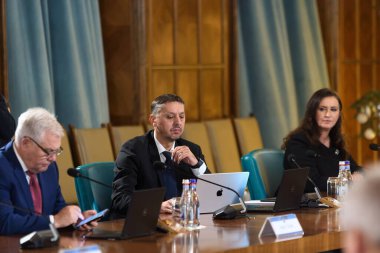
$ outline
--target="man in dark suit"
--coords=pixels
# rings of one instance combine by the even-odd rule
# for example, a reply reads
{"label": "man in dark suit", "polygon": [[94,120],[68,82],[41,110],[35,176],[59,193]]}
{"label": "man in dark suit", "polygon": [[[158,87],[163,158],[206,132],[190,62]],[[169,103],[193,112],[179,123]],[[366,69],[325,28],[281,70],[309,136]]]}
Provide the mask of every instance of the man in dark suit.
{"label": "man in dark suit", "polygon": [[0,147],[4,146],[4,145],[10,141],[14,134],[16,126],[15,121],[10,112],[4,97],[0,94]]}
{"label": "man in dark suit", "polygon": [[[67,206],[62,195],[58,180],[58,169],[55,161],[58,155],[62,152],[61,143],[61,138],[64,133],[63,129],[54,116],[42,108],[31,108],[20,115],[15,135],[15,140],[10,142],[0,149],[0,235],[18,234],[22,234],[37,230],[49,229],[49,223],[53,223],[58,228],[68,226],[75,223],[80,219],[87,217],[96,213],[93,209],[82,213],[78,206]],[[86,226],[85,230],[92,227]],[[92,226],[97,225],[94,222]]]}
{"label": "man in dark suit", "polygon": [[[158,97],[152,102],[151,109],[151,114],[149,120],[154,129],[142,136],[138,136],[126,142],[122,147],[118,155],[115,163],[116,167],[115,169],[116,175],[113,182],[112,205],[112,214],[113,218],[125,216],[131,196],[134,190],[138,190],[159,187],[166,187],[165,201],[161,204],[161,213],[172,213],[172,205],[169,200],[173,197],[181,196],[182,188],[182,179],[187,178],[192,175],[197,176],[209,171],[204,161],[204,157],[199,146],[191,142],[181,138],[185,125],[185,115],[184,102],[179,96],[171,94],[166,94]],[[161,166],[165,162],[168,166]]]}

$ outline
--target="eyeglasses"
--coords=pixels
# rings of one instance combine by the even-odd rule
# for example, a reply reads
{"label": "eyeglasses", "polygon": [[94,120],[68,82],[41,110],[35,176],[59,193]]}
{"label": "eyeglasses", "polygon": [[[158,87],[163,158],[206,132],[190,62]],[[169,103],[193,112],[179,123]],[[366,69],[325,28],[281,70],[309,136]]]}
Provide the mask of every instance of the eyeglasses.
{"label": "eyeglasses", "polygon": [[47,156],[51,156],[55,155],[58,156],[62,153],[63,149],[64,148],[60,147],[59,148],[55,150],[46,148],[43,147],[39,144],[32,138],[28,136],[24,136],[29,139],[37,145]]}

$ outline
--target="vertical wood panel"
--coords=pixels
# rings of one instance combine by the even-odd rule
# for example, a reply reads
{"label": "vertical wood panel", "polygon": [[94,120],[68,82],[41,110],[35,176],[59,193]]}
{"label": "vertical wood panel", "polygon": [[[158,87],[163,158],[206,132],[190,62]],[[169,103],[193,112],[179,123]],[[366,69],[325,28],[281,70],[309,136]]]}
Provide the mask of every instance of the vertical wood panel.
{"label": "vertical wood panel", "polygon": [[[199,121],[200,113],[201,108],[199,108],[199,92],[197,82],[198,84],[198,72],[195,70],[184,70],[182,71],[177,71],[177,78],[176,93],[184,99],[186,106],[185,105],[186,113],[186,121]],[[202,93],[201,95],[203,95],[203,91]]]}
{"label": "vertical wood panel", "polygon": [[[372,47],[374,48],[374,55],[375,59],[380,59],[380,49],[379,45],[380,37],[379,39],[380,33],[380,0],[374,0],[374,9],[372,13],[372,17],[374,21],[374,28],[372,32],[373,32],[374,36],[372,37],[373,43]],[[379,89],[379,84],[377,86]]]}
{"label": "vertical wood panel", "polygon": [[[347,147],[350,153],[354,154],[355,159],[360,159],[357,154],[358,154],[358,149],[357,145],[359,133],[358,125],[354,122],[354,111],[349,107],[356,98],[353,95],[357,93],[356,84],[356,66],[351,64],[347,64],[340,67],[339,79],[339,83],[346,83],[350,85],[350,89],[343,92],[344,89],[338,87],[338,91],[342,101],[343,107],[343,131],[345,136]],[[349,121],[352,124],[348,124]]]}
{"label": "vertical wood panel", "polygon": [[185,1],[177,0],[177,15],[176,36],[176,64],[198,64],[198,23],[197,19],[198,15],[198,0],[187,0]]}
{"label": "vertical wood panel", "polygon": [[149,102],[150,101],[162,94],[169,93],[174,93],[176,92],[174,88],[174,71],[170,70],[155,70],[153,71],[152,80],[152,85],[150,85],[151,90]]}
{"label": "vertical wood panel", "polygon": [[322,35],[326,58],[329,77],[330,83],[331,88],[337,90],[337,74],[338,64],[337,60],[338,36],[338,25],[339,5],[339,0],[317,0],[319,17],[320,21]]}
{"label": "vertical wood panel", "polygon": [[[238,67],[235,63],[237,58],[237,40],[233,40],[229,39],[237,37],[237,23],[231,20],[237,20],[237,1],[222,1],[223,4],[222,9],[222,22],[224,27],[228,27],[230,29],[223,29],[222,38],[223,43],[222,54],[223,62],[224,66],[223,71],[223,97],[222,95],[223,113],[224,117],[238,116],[236,114],[239,110],[238,106],[239,102],[238,99],[239,89],[238,85],[229,85],[232,83],[237,83],[237,73]],[[229,72],[229,68],[234,69]]]}
{"label": "vertical wood panel", "polygon": [[201,72],[201,80],[202,94],[215,94],[212,96],[201,96],[201,100],[200,107],[202,108],[201,115],[201,120],[204,120],[218,118],[223,118],[222,103],[222,91],[220,85],[223,74],[220,70],[205,70]]}
{"label": "vertical wood panel", "polygon": [[360,55],[361,59],[368,59],[368,60],[372,59],[372,38],[373,34],[371,32],[373,26],[372,19],[372,0],[369,0],[365,1],[360,1],[360,6],[358,16],[359,21],[358,28],[359,26],[358,36],[360,52]]}
{"label": "vertical wood panel", "polygon": [[[357,21],[358,9],[356,5],[357,1],[355,0],[349,0],[344,2],[340,2],[340,22],[339,26],[341,37],[338,43],[339,49],[338,54],[340,65],[339,64],[338,83],[338,91],[342,100],[343,106],[343,114],[344,118],[343,125],[344,132],[346,139],[347,148],[353,155],[355,159],[359,162],[361,161],[361,139],[359,138],[359,129],[354,117],[354,111],[349,106],[358,98],[357,95],[359,91],[360,81],[360,70],[355,62],[359,54],[359,50],[357,42],[357,31],[358,23]],[[347,30],[342,29],[342,27],[351,27],[351,29]],[[347,123],[351,121],[351,125]]]}
{"label": "vertical wood panel", "polygon": [[351,59],[355,58],[355,53],[356,27],[355,18],[356,16],[356,0],[345,0],[340,2],[340,28],[342,24],[347,27],[351,28],[346,30],[339,29],[340,36],[339,43],[340,43],[339,48],[340,52],[339,53],[339,57],[344,59],[347,58],[351,58]]}
{"label": "vertical wood panel", "polygon": [[201,0],[201,6],[200,10],[201,14],[200,19],[200,36],[201,58],[201,63],[206,64],[219,63],[223,63],[222,53],[223,49],[222,30],[222,21],[223,23],[222,14],[222,0]]}
{"label": "vertical wood panel", "polygon": [[162,0],[158,1],[152,0],[150,1],[151,21],[149,24],[152,35],[152,40],[150,45],[152,52],[152,64],[174,64],[174,41],[173,26],[174,22],[173,15],[174,13],[173,0]]}
{"label": "vertical wood panel", "polygon": [[[372,90],[372,86],[373,82],[372,77],[372,64],[368,63],[364,63],[359,66],[361,75],[360,80],[360,92],[359,90],[360,95],[363,95]],[[369,144],[373,142],[365,139],[366,138],[361,138],[358,142],[358,144],[362,146],[359,148],[362,161],[369,161],[373,160],[373,152],[366,152],[367,149],[368,151]],[[360,127],[357,122],[358,128]],[[369,49],[371,49],[370,45],[369,47],[368,45]],[[353,116],[355,115],[354,113]]]}
{"label": "vertical wood panel", "polygon": [[140,49],[140,44],[145,44],[140,39],[140,33],[137,29],[139,26],[138,20],[140,17],[138,12],[135,12],[136,5],[136,1],[115,0],[110,4],[104,0],[99,0],[100,9],[106,71],[109,104],[110,116],[111,122],[115,125],[140,123],[142,119],[140,111],[136,109],[140,107],[140,102],[142,99],[139,88],[144,86],[139,76],[140,70],[139,58],[136,56],[141,54]]}

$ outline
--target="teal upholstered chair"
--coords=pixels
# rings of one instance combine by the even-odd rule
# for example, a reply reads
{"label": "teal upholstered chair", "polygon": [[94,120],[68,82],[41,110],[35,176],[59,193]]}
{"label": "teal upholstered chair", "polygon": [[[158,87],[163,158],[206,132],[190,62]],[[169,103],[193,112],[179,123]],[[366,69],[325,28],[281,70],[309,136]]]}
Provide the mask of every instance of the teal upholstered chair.
{"label": "teal upholstered chair", "polygon": [[257,149],[243,156],[241,159],[243,170],[244,171],[250,172],[248,183],[248,188],[252,199],[263,199],[269,197],[273,197],[281,181],[283,174],[283,165],[284,151],[276,149]]}
{"label": "teal upholstered chair", "polygon": [[[99,184],[80,177],[75,177],[75,186],[79,205],[82,211],[87,210],[93,209],[99,212],[100,211],[106,208],[110,208],[111,203],[111,199],[112,189]],[[98,162],[96,163],[91,163],[82,165],[77,167],[76,170],[80,172],[82,175],[111,186],[113,181],[114,173],[114,162]]]}

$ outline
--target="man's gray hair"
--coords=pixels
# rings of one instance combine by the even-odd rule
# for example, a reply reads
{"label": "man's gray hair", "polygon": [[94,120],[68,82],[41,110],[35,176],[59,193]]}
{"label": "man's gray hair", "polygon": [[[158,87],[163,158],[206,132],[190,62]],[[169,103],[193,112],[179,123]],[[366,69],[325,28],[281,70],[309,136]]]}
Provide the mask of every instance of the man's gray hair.
{"label": "man's gray hair", "polygon": [[163,94],[154,99],[151,105],[151,114],[153,115],[157,115],[165,104],[169,102],[178,102],[182,104],[184,104],[184,102],[182,98],[174,94]]}
{"label": "man's gray hair", "polygon": [[353,182],[343,203],[343,207],[341,211],[341,221],[344,228],[348,230],[357,230],[362,232],[366,238],[367,238],[374,244],[380,246],[380,195],[379,197],[380,189],[380,163],[367,169],[363,175],[363,180]]}
{"label": "man's gray hair", "polygon": [[18,121],[17,127],[15,133],[15,141],[18,145],[23,137],[27,136],[32,138],[38,142],[42,141],[42,136],[47,132],[51,133],[60,137],[64,137],[64,130],[60,123],[59,123],[54,115],[43,108],[35,107],[36,108],[31,108],[26,111],[19,116]]}

